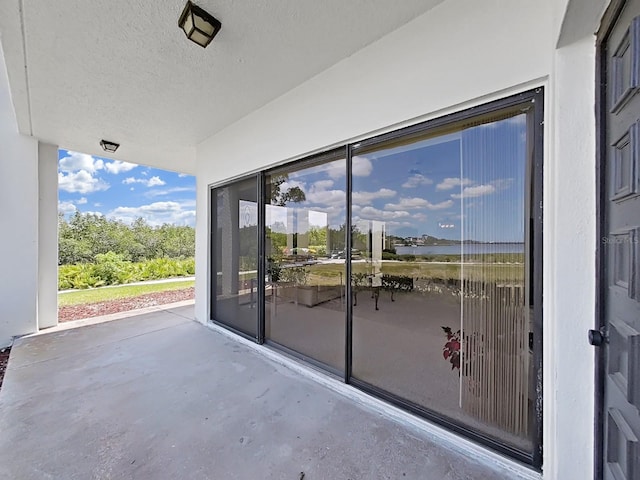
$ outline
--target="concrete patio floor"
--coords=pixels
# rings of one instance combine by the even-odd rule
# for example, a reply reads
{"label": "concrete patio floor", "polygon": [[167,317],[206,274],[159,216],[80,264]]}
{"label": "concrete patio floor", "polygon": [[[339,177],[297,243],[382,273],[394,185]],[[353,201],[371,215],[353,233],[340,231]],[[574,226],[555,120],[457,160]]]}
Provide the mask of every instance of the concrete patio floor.
{"label": "concrete patio floor", "polygon": [[312,370],[304,366],[291,369],[286,359],[281,362],[243,342],[193,321],[193,306],[183,306],[103,323],[23,338],[15,341],[0,398],[0,478],[33,479],[259,479],[299,480],[303,471],[305,480],[374,479],[454,479],[493,480],[521,478],[522,473],[484,458],[465,455],[415,425],[388,417],[366,402],[358,391],[353,399],[344,394],[351,386],[331,387],[332,380],[316,381]]}

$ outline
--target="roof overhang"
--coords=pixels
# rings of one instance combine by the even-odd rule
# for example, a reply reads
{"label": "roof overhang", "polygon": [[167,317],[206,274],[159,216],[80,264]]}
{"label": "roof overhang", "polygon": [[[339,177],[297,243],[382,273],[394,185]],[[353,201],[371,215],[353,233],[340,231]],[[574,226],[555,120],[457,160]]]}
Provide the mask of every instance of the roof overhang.
{"label": "roof overhang", "polygon": [[277,2],[258,2],[254,0],[201,0],[198,4],[222,21],[222,29],[208,48],[204,49],[188,41],[176,24],[185,2],[181,0],[99,0],[88,2],[33,0],[7,0],[0,3],[0,37],[5,56],[13,101],[20,132],[64,148],[91,154],[105,155],[98,143],[104,138],[120,143],[121,147],[112,158],[190,173],[195,173],[195,147],[205,139],[338,62],[429,10],[444,0],[405,0],[391,4],[386,0],[347,2],[343,0],[289,0]]}

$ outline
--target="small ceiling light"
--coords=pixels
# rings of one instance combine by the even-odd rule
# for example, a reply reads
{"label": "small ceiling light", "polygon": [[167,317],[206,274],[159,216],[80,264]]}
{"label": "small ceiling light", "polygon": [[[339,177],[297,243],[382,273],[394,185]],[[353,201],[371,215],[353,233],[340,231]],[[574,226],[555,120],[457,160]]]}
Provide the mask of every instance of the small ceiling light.
{"label": "small ceiling light", "polygon": [[189,1],[188,0],[178,22],[179,26],[185,33],[188,38],[204,48],[206,48],[220,30],[222,25],[218,20],[201,8]]}
{"label": "small ceiling light", "polygon": [[110,141],[102,139],[100,142],[100,144],[102,148],[105,152],[112,153],[117,152],[115,151],[119,148],[120,144]]}

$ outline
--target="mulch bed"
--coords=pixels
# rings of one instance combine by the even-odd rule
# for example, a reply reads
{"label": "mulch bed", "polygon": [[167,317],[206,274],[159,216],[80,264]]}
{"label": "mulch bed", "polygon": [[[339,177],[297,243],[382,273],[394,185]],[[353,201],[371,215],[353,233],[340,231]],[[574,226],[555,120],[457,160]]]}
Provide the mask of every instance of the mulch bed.
{"label": "mulch bed", "polygon": [[8,364],[11,347],[8,347],[0,349],[0,388],[1,388],[5,372]]}
{"label": "mulch bed", "polygon": [[59,322],[63,322],[88,318],[144,308],[147,307],[189,300],[194,298],[195,288],[190,288],[145,294],[135,297],[88,304],[69,306],[63,306],[58,309],[58,318]]}

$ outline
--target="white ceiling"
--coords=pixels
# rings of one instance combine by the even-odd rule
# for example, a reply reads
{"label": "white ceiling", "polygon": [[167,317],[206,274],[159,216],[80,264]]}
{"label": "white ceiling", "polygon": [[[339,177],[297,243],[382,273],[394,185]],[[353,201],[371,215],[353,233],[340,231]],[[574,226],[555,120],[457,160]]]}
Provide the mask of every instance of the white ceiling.
{"label": "white ceiling", "polygon": [[194,148],[199,142],[435,6],[444,0],[202,0],[196,2],[222,22],[222,30],[206,50],[189,42],[176,24],[185,0],[0,0],[0,38],[5,55],[13,99],[21,132],[72,150],[101,155],[99,141],[102,137],[122,144],[114,158],[186,172],[195,172]]}

